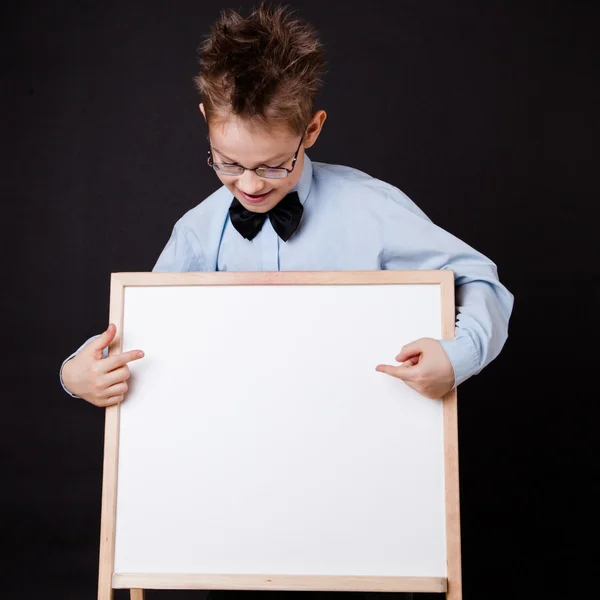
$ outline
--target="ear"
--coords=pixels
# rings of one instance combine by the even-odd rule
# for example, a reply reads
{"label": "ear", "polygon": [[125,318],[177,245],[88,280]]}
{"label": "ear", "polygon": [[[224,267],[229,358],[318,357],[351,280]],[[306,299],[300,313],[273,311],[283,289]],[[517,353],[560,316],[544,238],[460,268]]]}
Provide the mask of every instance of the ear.
{"label": "ear", "polygon": [[304,141],[304,147],[309,148],[315,143],[322,129],[324,123],[327,117],[326,111],[322,110],[318,110],[315,114],[311,120],[307,128]]}
{"label": "ear", "polygon": [[205,109],[203,103],[200,103],[199,106],[200,111],[202,114],[206,122],[206,114]]}

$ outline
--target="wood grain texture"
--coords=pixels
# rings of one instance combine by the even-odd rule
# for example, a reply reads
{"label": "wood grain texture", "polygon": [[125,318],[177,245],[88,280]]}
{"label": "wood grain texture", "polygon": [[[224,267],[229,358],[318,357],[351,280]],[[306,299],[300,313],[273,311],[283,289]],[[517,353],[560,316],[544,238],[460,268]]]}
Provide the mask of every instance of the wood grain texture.
{"label": "wood grain texture", "polygon": [[[105,409],[105,431],[101,515],[98,592],[98,600],[113,600],[112,579],[114,563],[116,517],[119,430],[120,404],[116,404]],[[116,324],[116,334],[109,348],[109,355],[117,354],[122,351],[123,314],[124,300],[124,286],[118,277],[113,276],[111,280],[110,301],[110,322]]]}
{"label": "wood grain texture", "polygon": [[196,285],[353,285],[390,284],[440,284],[444,280],[453,279],[453,272],[445,270],[421,271],[395,271],[363,271],[333,272],[322,271],[314,272],[198,272],[176,273],[153,273],[141,272],[115,273],[111,276],[125,286],[173,286]]}
{"label": "wood grain texture", "polygon": [[447,587],[445,578],[427,577],[372,577],[289,575],[245,575],[241,574],[229,575],[173,574],[120,574],[114,574],[112,584],[115,589],[130,588],[159,589],[190,589],[275,590],[338,591],[407,592],[445,592]]}
{"label": "wood grain texture", "polygon": [[[446,596],[446,600],[462,600],[461,547],[460,520],[459,467],[458,444],[457,389],[455,388],[443,398],[445,481],[446,532],[448,589]],[[455,339],[455,300],[454,279],[450,281],[443,281],[441,285],[442,301],[442,331],[444,339]]]}

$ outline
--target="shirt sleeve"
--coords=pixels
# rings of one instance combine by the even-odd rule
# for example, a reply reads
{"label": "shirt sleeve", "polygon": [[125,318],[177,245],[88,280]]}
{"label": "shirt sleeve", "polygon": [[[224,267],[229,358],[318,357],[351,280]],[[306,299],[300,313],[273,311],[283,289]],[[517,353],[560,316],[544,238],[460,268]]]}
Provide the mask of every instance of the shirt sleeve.
{"label": "shirt sleeve", "polygon": [[[177,272],[200,271],[204,270],[204,262],[199,245],[196,240],[193,247],[190,242],[184,228],[176,224],[165,247],[161,253],[153,269],[153,272]],[[98,338],[99,334],[90,338],[62,362],[59,372],[60,383],[63,389],[71,396],[75,398],[80,398],[70,392],[66,387],[62,376],[62,372],[65,364],[76,355],[91,341]],[[103,358],[108,357],[108,348],[105,348]]]}
{"label": "shirt sleeve", "polygon": [[508,326],[514,303],[514,295],[499,281],[497,265],[488,258],[461,240],[436,225],[419,210],[407,208],[406,203],[410,201],[404,195],[385,225],[386,239],[382,261],[384,269],[450,270],[454,271],[456,315],[455,339],[440,341],[453,366],[455,378],[455,387],[479,372],[498,356],[508,337]]}
{"label": "shirt sleeve", "polygon": [[202,271],[206,270],[205,262],[202,250],[196,237],[190,239],[190,235],[186,232],[185,228],[178,224],[176,224],[166,245],[159,257],[153,269],[153,272],[181,272]]}

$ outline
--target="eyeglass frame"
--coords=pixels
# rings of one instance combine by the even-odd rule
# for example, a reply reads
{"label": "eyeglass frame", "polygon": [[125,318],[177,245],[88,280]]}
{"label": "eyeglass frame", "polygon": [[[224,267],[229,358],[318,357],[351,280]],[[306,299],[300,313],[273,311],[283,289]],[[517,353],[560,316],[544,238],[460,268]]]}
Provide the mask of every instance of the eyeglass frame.
{"label": "eyeglass frame", "polygon": [[[241,176],[246,170],[254,172],[258,177],[269,179],[283,179],[289,176],[293,171],[295,167],[300,149],[306,133],[306,132],[303,133],[296,151],[293,157],[291,168],[281,167],[269,167],[261,166],[254,168],[248,168],[236,163],[215,163],[212,154],[212,145],[209,137],[208,141],[209,145],[207,164],[216,172],[226,176]],[[262,170],[267,169],[285,171],[285,175],[281,177],[265,177],[264,175],[260,175],[257,171]],[[216,167],[218,165],[226,165],[232,167],[237,167],[243,170],[239,173],[236,174],[219,172]]]}

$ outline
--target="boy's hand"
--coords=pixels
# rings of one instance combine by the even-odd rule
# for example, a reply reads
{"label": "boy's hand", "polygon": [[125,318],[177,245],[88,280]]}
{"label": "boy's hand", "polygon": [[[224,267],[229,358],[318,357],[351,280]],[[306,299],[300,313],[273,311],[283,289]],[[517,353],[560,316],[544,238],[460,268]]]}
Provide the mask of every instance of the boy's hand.
{"label": "boy's hand", "polygon": [[64,384],[71,393],[82,398],[96,406],[105,407],[121,402],[128,388],[126,381],[130,376],[130,371],[127,363],[143,357],[144,353],[139,350],[133,350],[116,355],[103,358],[104,349],[112,342],[116,333],[116,328],[115,324],[110,324],[106,331],[98,338],[89,343],[74,357],[64,365],[62,375]]}
{"label": "boy's hand", "polygon": [[432,338],[422,338],[403,347],[395,360],[403,363],[397,366],[377,365],[376,370],[396,377],[402,380],[408,385],[424,396],[433,399],[441,398],[454,387],[454,372],[451,362],[439,341]]}

